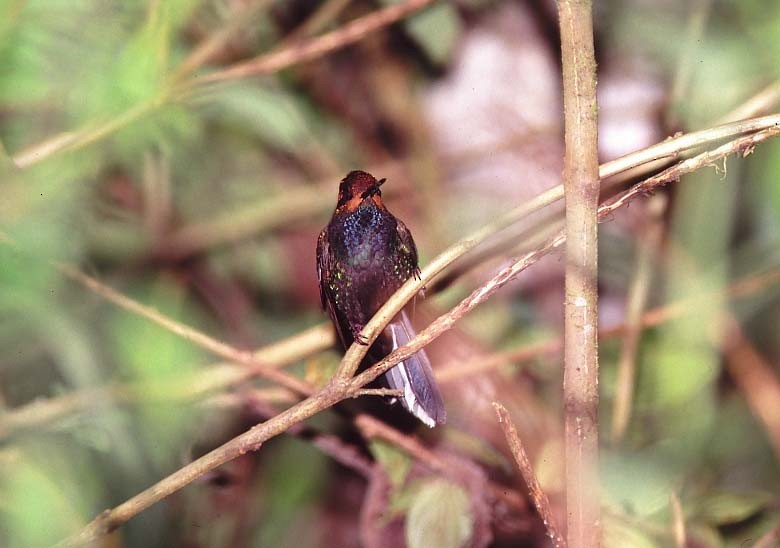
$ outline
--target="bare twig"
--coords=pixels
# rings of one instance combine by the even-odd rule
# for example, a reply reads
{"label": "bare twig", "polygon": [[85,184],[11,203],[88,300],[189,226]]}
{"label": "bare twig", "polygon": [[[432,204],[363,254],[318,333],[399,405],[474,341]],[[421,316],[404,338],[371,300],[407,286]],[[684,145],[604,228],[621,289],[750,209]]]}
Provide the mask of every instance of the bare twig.
{"label": "bare twig", "polygon": [[307,395],[312,393],[312,387],[303,381],[282,371],[262,365],[253,355],[251,351],[242,351],[172,319],[151,307],[142,304],[120,293],[91,277],[68,265],[58,264],[58,269],[68,278],[88,288],[119,307],[143,317],[163,327],[169,331],[223,358],[255,368],[258,374],[299,393]]}
{"label": "bare twig", "polygon": [[497,402],[493,403],[498,419],[518,468],[529,491],[537,511],[541,517],[554,547],[562,548],[567,545],[554,517],[547,494],[541,488],[519,436],[508,412],[504,406]]}
{"label": "bare twig", "polygon": [[630,419],[632,406],[636,371],[636,356],[642,328],[642,317],[649,290],[653,268],[663,234],[663,215],[666,208],[666,196],[661,194],[652,197],[648,206],[648,217],[645,221],[637,239],[637,253],[635,275],[629,293],[623,342],[617,368],[616,392],[613,405],[611,435],[613,443],[622,439]]}
{"label": "bare twig", "polygon": [[171,77],[171,81],[178,81],[189,75],[207,62],[234,37],[239,29],[251,23],[260,11],[264,10],[271,0],[255,0],[238,9],[230,15],[226,24],[195,47],[176,69]]}
{"label": "bare twig", "polygon": [[[432,470],[441,473],[446,476],[457,478],[459,474],[452,468],[458,465],[435,452],[430,450],[415,437],[407,435],[368,415],[361,415],[356,420],[356,424],[366,439],[381,439],[390,443],[402,450]],[[527,508],[526,501],[515,492],[509,491],[505,488],[489,481],[488,489],[492,498],[496,500],[500,500],[517,510],[523,510]]]}
{"label": "bare twig", "polygon": [[741,104],[733,110],[719,119],[716,123],[723,124],[737,120],[740,120],[761,115],[772,111],[780,101],[780,81],[775,81]]}
{"label": "bare twig", "polygon": [[596,65],[594,51],[591,2],[586,0],[558,0],[561,36],[565,133],[564,179],[566,207],[566,238],[564,325],[564,361],[563,396],[564,402],[567,526],[567,541],[573,547],[596,547],[600,545],[600,507],[598,469],[598,322],[597,213],[599,197],[599,178],[596,85]]}
{"label": "bare twig", "polygon": [[429,5],[434,0],[407,0],[407,1],[389,6],[350,22],[333,31],[300,44],[292,45],[288,48],[262,55],[250,60],[238,63],[225,69],[205,75],[195,80],[195,84],[201,84],[240,79],[274,72],[295,64],[306,62],[356,42],[388,25],[392,24]]}
{"label": "bare twig", "polygon": [[673,536],[676,548],[686,548],[686,534],[685,519],[682,507],[678,496],[674,492],[670,492],[670,504],[672,512],[672,524]]}
{"label": "bare twig", "polygon": [[744,334],[736,319],[729,315],[723,318],[726,330],[725,361],[728,372],[744,396],[751,411],[764,427],[777,460],[780,461],[780,415],[777,411],[778,402],[780,402],[780,380],[775,373],[773,368],[757,351]]}
{"label": "bare twig", "polygon": [[[645,329],[657,326],[696,310],[700,302],[718,303],[728,299],[737,299],[752,295],[780,282],[780,268],[775,268],[765,272],[750,275],[731,283],[726,291],[718,289],[703,295],[660,306],[644,313],[641,318],[641,328]],[[508,363],[517,363],[527,361],[545,354],[561,351],[563,344],[563,337],[550,337],[550,338],[519,347],[519,348],[492,354],[470,361],[451,364],[436,370],[437,381],[446,383],[496,368]],[[599,331],[600,340],[624,335],[628,328],[627,324],[616,325]]]}

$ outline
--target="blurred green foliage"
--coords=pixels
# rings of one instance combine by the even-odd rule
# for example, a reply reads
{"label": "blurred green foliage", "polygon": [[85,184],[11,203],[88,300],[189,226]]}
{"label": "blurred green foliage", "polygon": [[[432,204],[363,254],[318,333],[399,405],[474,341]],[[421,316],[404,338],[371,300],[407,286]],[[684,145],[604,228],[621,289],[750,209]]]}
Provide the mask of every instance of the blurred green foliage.
{"label": "blurred green foliage", "polygon": [[[192,90],[173,78],[177,68],[204,38],[230,22],[232,2],[187,0],[108,2],[101,0],[0,0],[0,323],[0,417],[36,400],[96,390],[88,409],[9,434],[0,428],[0,546],[25,548],[50,545],[183,464],[203,433],[203,406],[160,398],[161,386],[185,382],[214,359],[168,331],[110,305],[57,273],[51,262],[72,262],[132,297],[186,323],[235,344],[260,346],[323,320],[313,279],[313,239],[333,204],[335,173],[387,158],[385,149],[367,141],[362,98],[339,102],[339,92],[370,79],[356,69],[353,80],[331,82],[314,93],[307,85],[319,76],[311,67],[298,80],[283,73]],[[705,546],[736,546],[770,528],[779,503],[780,474],[764,431],[723,370],[721,342],[712,330],[720,312],[730,310],[753,329],[749,334],[768,356],[780,355],[775,329],[780,319],[775,288],[735,306],[704,301],[689,315],[646,332],[640,350],[635,415],[625,443],[604,449],[605,546],[668,546],[671,542],[670,492],[679,494],[690,536]],[[629,51],[651,58],[670,83],[686,55],[692,66],[687,90],[668,107],[681,128],[701,129],[780,75],[780,4],[758,0],[713,1],[701,40],[685,41],[691,3],[603,2],[600,39],[604,53]],[[675,191],[666,254],[654,272],[653,305],[724,290],[736,278],[780,264],[780,143],[761,145],[748,160],[728,160],[726,174],[711,168],[685,178]],[[260,451],[258,476],[242,504],[253,508],[248,546],[328,546],[325,512],[344,475],[310,445],[285,439]],[[387,521],[406,515],[405,539],[410,546],[459,546],[475,529],[467,492],[449,480],[411,478],[412,459],[388,443],[372,442],[370,452],[391,480],[393,507]],[[464,330],[484,348],[513,348],[551,336],[533,299],[514,296],[486,305],[464,323]],[[452,62],[469,23],[501,2],[463,1],[477,12],[471,20],[453,3],[441,3],[399,26],[430,60],[441,68]],[[277,1],[259,18],[250,18],[215,65],[259,54],[276,46],[274,18],[285,4]],[[133,521],[118,538],[136,546],[161,545],[183,537],[169,518],[187,504],[178,499]],[[178,230],[214,222],[219,236],[239,234],[196,254],[175,260],[155,255],[156,246]],[[521,375],[532,377],[551,415],[560,409],[558,361],[542,355],[529,368],[511,364],[498,378],[508,386]],[[507,459],[496,453],[497,441],[455,431],[445,436],[448,444],[478,463],[507,474]],[[602,281],[625,289],[632,273],[633,233],[607,250]],[[603,343],[603,424],[609,421],[619,343]],[[230,546],[230,518],[218,515],[205,535],[204,546]],[[561,451],[552,441],[539,454],[543,484],[560,488],[556,460],[544,451]],[[400,74],[416,90],[433,81],[431,74],[409,70]],[[96,389],[118,383],[137,389],[123,400]],[[443,308],[472,288],[459,285],[434,304]],[[336,360],[333,352],[305,364],[318,370]],[[404,126],[381,119],[377,135]],[[394,63],[407,50],[392,42],[391,51]],[[13,165],[18,157],[28,158],[30,165]]]}

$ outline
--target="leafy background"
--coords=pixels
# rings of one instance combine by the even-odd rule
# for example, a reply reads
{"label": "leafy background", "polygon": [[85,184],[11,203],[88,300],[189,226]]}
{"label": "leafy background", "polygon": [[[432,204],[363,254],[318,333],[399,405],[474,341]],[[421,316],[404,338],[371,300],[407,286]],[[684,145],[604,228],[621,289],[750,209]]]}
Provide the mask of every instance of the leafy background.
{"label": "leafy background", "polygon": [[[323,322],[313,267],[314,241],[334,205],[337,181],[350,169],[363,168],[386,177],[389,206],[410,224],[425,262],[475,225],[558,182],[562,145],[554,2],[467,0],[439,3],[342,51],[272,74],[205,85],[194,78],[328,30],[394,2],[219,0],[0,0],[0,373],[0,536],[3,547],[48,546],[72,533],[104,508],[114,506],[288,402],[259,379],[194,395],[186,390],[199,379],[215,377],[214,356],[169,331],[112,305],[56,270],[55,263],[71,263],[139,302],[240,348],[258,348]],[[780,142],[760,146],[751,157],[694,173],[669,189],[663,220],[664,239],[650,265],[649,307],[683,301],[685,314],[644,331],[636,358],[638,374],[630,428],[619,440],[609,439],[620,339],[605,339],[601,344],[604,546],[674,546],[675,501],[679,502],[688,546],[745,546],[778,523],[780,431],[758,415],[777,416],[780,303],[776,281],[735,300],[718,299],[738,280],[778,270]],[[363,440],[342,413],[328,412],[311,422],[317,432],[334,433],[375,461],[386,479],[366,478],[326,456],[307,437],[282,436],[153,507],[111,535],[105,546],[375,546],[545,545],[544,529],[531,510],[503,512],[488,505],[476,484],[488,478],[525,493],[512,469],[489,402],[498,398],[509,407],[556,511],[561,512],[560,352],[503,360],[493,369],[442,381],[451,422],[437,432],[418,432],[431,447],[472,467],[472,477],[436,476],[390,443]],[[674,133],[708,126],[780,77],[780,5],[768,1],[596,1],[604,160],[643,147]],[[431,349],[437,369],[548,340],[560,333],[560,261],[555,257],[500,294]],[[646,237],[645,208],[635,206],[601,230],[602,321],[606,327],[622,323],[638,251]],[[460,270],[447,287],[433,287],[420,309],[422,320],[445,311],[527,242],[515,234]],[[290,369],[313,383],[323,383],[341,356],[335,347],[306,357]],[[222,32],[228,37],[204,61],[187,68],[197,47]],[[269,388],[259,409],[245,393]],[[37,404],[54,401],[64,406],[47,416]],[[756,386],[770,395],[755,406]],[[363,518],[379,505],[381,518]],[[550,219],[531,219],[536,229]]]}

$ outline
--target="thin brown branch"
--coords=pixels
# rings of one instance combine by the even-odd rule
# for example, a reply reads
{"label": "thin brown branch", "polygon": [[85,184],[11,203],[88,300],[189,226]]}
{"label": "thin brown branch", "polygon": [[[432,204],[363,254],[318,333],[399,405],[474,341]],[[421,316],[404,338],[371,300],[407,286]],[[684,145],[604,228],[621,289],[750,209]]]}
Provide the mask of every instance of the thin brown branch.
{"label": "thin brown branch", "polygon": [[717,123],[722,124],[757,116],[771,112],[775,109],[780,100],[780,81],[775,81],[754,95],[734,109],[719,119]]}
{"label": "thin brown branch", "polygon": [[176,69],[170,81],[178,81],[189,75],[207,62],[236,35],[237,31],[253,22],[259,12],[265,9],[271,0],[256,0],[237,9],[229,18],[224,26],[204,40],[193,49]]}
{"label": "thin brown branch", "polygon": [[[713,303],[717,304],[728,299],[736,299],[750,296],[780,282],[780,267],[764,272],[750,275],[731,283],[726,291],[718,289],[701,296],[685,299],[649,310],[642,315],[640,324],[643,329],[657,326],[696,310],[701,302]],[[445,383],[491,370],[506,364],[526,362],[542,355],[560,351],[563,346],[563,337],[550,337],[550,338],[509,350],[492,354],[473,360],[451,364],[436,370],[436,380]],[[599,335],[600,340],[623,336],[627,329],[627,323],[600,330]]]}
{"label": "thin brown branch", "polygon": [[780,462],[780,415],[777,411],[780,400],[780,380],[772,367],[759,353],[743,332],[737,320],[730,315],[723,318],[726,330],[725,361],[729,374],[742,393],[752,413],[760,422],[765,430],[776,459]]}
{"label": "thin brown branch", "polygon": [[143,317],[159,325],[167,330],[220,357],[255,368],[258,374],[299,393],[306,395],[312,394],[312,387],[307,383],[291,375],[260,363],[253,355],[251,351],[242,351],[215,339],[195,329],[170,318],[151,307],[142,304],[122,294],[93,278],[68,265],[58,263],[57,268],[68,278],[84,286],[109,301],[123,309]]}
{"label": "thin brown branch", "polygon": [[637,244],[638,248],[634,278],[629,291],[623,342],[617,368],[616,390],[612,413],[611,438],[613,443],[621,440],[629,423],[633,401],[634,381],[636,374],[636,360],[642,328],[642,318],[650,286],[653,269],[663,235],[663,217],[667,200],[665,194],[659,194],[650,198],[647,210],[647,218],[640,229]]}
{"label": "thin brown branch", "polygon": [[551,508],[549,500],[538,481],[520,438],[508,412],[504,406],[497,402],[493,403],[499,422],[516,463],[530,494],[537,511],[542,519],[552,543],[555,548],[564,548],[567,544],[561,532]]}
{"label": "thin brown branch", "polygon": [[[346,442],[337,436],[324,433],[311,426],[300,424],[294,424],[285,433],[299,438],[310,443],[326,455],[342,465],[353,470],[368,479],[373,474],[373,463],[357,447]],[[247,401],[254,412],[258,421],[266,420],[277,413],[276,409],[264,398],[258,398],[253,394],[249,394]]]}
{"label": "thin brown branch", "polygon": [[[416,438],[403,433],[368,415],[360,415],[356,420],[356,424],[366,439],[381,439],[392,444],[410,455],[433,471],[441,473],[446,476],[456,478],[460,475],[453,468],[458,465],[453,463],[441,455],[429,449]],[[516,510],[521,511],[527,508],[526,500],[518,494],[492,482],[488,482],[488,489],[492,498],[496,500],[501,500]]]}
{"label": "thin brown branch", "polygon": [[598,470],[599,447],[598,442],[598,274],[597,252],[598,248],[597,214],[600,187],[599,182],[596,76],[591,0],[558,0],[561,37],[565,134],[564,178],[566,221],[564,331],[564,373],[563,377],[565,469],[568,544],[573,547],[596,547],[600,545],[600,504]]}
{"label": "thin brown branch", "polygon": [[333,31],[301,43],[242,62],[222,70],[205,75],[195,80],[196,85],[244,78],[271,73],[293,65],[309,61],[356,42],[371,34],[404,18],[430,4],[434,0],[406,0],[408,1],[389,6],[354,20]]}

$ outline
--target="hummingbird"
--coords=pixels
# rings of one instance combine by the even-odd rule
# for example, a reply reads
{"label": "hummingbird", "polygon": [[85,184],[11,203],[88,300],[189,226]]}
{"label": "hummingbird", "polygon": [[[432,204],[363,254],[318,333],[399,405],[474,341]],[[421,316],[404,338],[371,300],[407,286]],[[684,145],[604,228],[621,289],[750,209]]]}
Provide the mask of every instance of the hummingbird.
{"label": "hummingbird", "polygon": [[[365,171],[351,171],[340,183],[336,208],[330,221],[319,235],[317,246],[317,268],[322,305],[329,315],[345,350],[355,341],[364,345],[368,343],[361,333],[362,328],[395,291],[412,276],[419,276],[417,247],[408,228],[388,210],[383,201],[380,189],[387,179],[378,180]],[[388,387],[401,391],[400,401],[404,408],[429,427],[446,422],[446,412],[426,352],[422,349],[387,371],[381,378]],[[417,335],[404,308],[387,326],[372,345],[363,364],[367,366],[377,362],[397,348],[408,342]]]}

